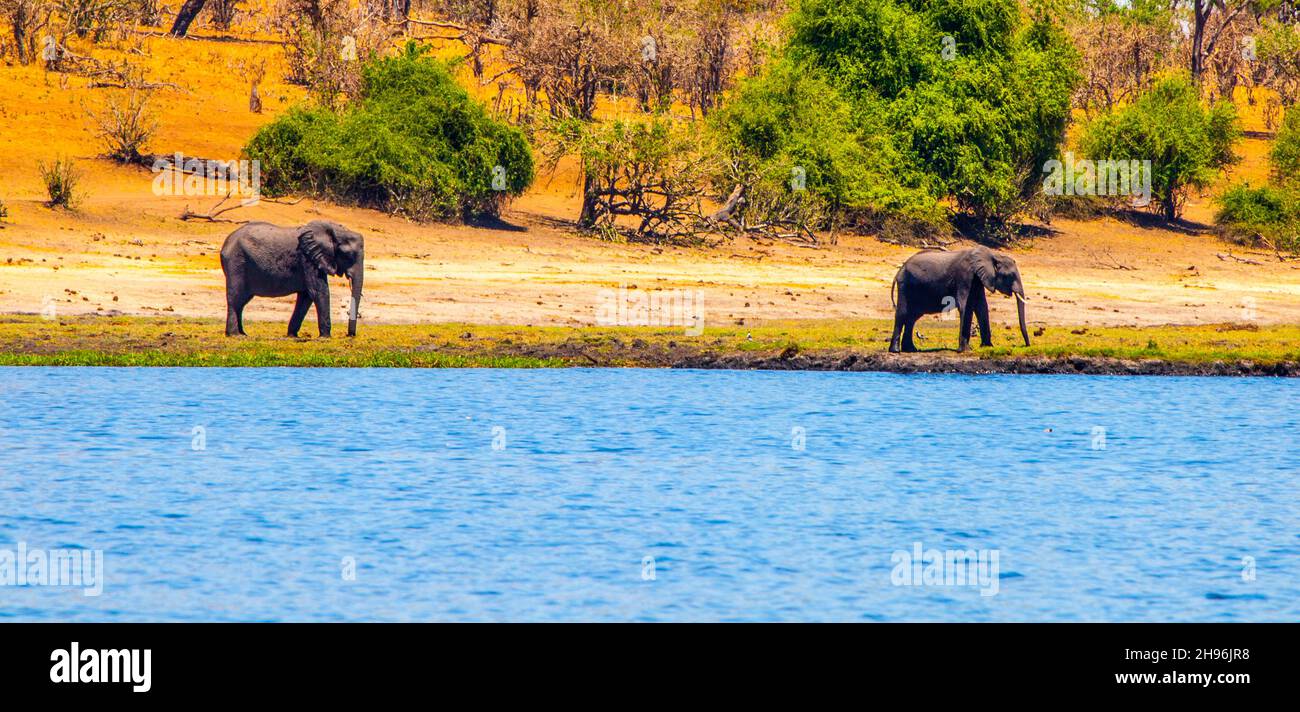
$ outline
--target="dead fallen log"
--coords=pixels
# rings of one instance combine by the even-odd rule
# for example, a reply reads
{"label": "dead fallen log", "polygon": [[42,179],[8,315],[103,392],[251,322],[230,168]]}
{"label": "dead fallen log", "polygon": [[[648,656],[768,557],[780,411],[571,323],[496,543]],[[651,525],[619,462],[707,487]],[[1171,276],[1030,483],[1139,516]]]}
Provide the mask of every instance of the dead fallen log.
{"label": "dead fallen log", "polygon": [[248,220],[234,220],[220,217],[222,214],[245,206],[242,202],[222,207],[233,195],[233,190],[226,194],[223,198],[205,213],[196,213],[190,210],[188,203],[179,217],[182,221],[197,220],[205,220],[209,222],[220,222],[236,224],[243,224],[249,222]]}
{"label": "dead fallen log", "polygon": [[1261,266],[1264,263],[1251,259],[1238,257],[1229,253],[1216,253],[1216,257],[1221,261],[1235,261],[1239,263]]}
{"label": "dead fallen log", "polygon": [[186,91],[182,86],[169,82],[139,82],[104,80],[96,80],[92,79],[86,87],[91,89],[102,88],[131,89],[143,89],[148,90],[165,89],[172,89],[178,91]]}

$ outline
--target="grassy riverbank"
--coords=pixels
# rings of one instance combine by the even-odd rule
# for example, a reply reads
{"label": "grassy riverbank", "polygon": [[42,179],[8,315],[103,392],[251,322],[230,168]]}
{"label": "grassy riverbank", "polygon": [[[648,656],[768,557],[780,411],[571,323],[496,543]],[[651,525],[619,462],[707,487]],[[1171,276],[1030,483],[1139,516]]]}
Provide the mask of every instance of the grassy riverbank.
{"label": "grassy riverbank", "polygon": [[284,337],[282,323],[250,323],[248,338],[226,338],[217,320],[153,317],[79,317],[48,321],[36,316],[0,316],[0,365],[165,366],[490,367],[613,366],[970,372],[1213,374],[1300,375],[1300,326],[1258,326],[1251,324],[1139,327],[1047,327],[1037,329],[1032,348],[1014,347],[1019,335],[1001,328],[994,335],[995,347],[956,354],[954,323],[928,319],[920,325],[922,354],[887,354],[890,323],[883,320],[779,321],[756,326],[709,328],[700,336],[686,335],[681,329],[616,327],[535,327],[442,323],[437,324],[363,325],[357,338],[338,337],[328,340]]}

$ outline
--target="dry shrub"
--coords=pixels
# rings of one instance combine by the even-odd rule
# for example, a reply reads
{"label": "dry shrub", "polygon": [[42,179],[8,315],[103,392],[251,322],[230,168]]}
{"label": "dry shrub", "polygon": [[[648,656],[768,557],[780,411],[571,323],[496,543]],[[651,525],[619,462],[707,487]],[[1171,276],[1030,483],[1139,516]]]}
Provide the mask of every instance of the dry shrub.
{"label": "dry shrub", "polygon": [[120,163],[139,163],[142,159],[142,149],[157,129],[157,121],[149,105],[152,93],[135,85],[124,90],[115,92],[108,97],[102,110],[87,112],[95,124],[95,133],[105,147],[105,155]]}
{"label": "dry shrub", "polygon": [[38,162],[38,169],[47,192],[48,200],[45,204],[49,207],[63,207],[67,209],[73,209],[80,198],[77,189],[82,174],[75,166],[72,160],[64,157],[57,157],[50,163]]}

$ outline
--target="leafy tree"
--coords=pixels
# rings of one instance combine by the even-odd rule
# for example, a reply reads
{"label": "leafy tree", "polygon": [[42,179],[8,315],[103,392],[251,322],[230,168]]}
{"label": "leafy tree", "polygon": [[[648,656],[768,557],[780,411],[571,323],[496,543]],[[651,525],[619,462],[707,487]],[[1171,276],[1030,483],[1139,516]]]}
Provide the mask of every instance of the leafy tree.
{"label": "leafy tree", "polygon": [[1086,127],[1082,143],[1082,150],[1093,160],[1150,160],[1152,164],[1152,198],[1157,200],[1166,219],[1174,220],[1179,217],[1189,189],[1207,187],[1221,169],[1237,160],[1232,148],[1241,133],[1235,110],[1229,102],[1219,102],[1208,108],[1202,105],[1196,85],[1185,75],[1174,75],[1163,78],[1131,104],[1104,114]]}
{"label": "leafy tree", "polygon": [[752,221],[766,223],[782,217],[814,227],[826,227],[842,220],[870,219],[879,211],[932,225],[942,220],[942,212],[925,176],[908,164],[890,141],[881,110],[866,111],[855,117],[854,108],[819,70],[786,58],[771,63],[763,74],[743,81],[721,108],[710,117],[709,134],[724,160],[714,180],[723,195],[736,184],[743,188],[747,214]]}
{"label": "leafy tree", "polygon": [[1000,223],[1020,210],[1037,189],[1037,168],[1059,151],[1070,110],[1070,97],[1078,80],[1075,52],[1059,27],[1043,14],[1026,20],[1016,0],[805,0],[791,16],[789,55],[795,61],[824,71],[831,84],[846,95],[860,131],[876,132],[900,166],[914,166],[923,179],[910,182],[928,190],[934,200],[948,200],[983,224]]}

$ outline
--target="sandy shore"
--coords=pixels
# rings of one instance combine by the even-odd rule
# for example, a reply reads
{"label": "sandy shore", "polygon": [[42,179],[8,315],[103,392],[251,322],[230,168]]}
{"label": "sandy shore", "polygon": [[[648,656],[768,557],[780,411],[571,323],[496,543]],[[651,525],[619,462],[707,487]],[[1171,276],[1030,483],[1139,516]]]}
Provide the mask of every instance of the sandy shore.
{"label": "sandy shore", "polygon": [[[604,290],[624,286],[630,290],[700,290],[707,325],[760,323],[772,319],[886,318],[891,315],[889,284],[899,264],[914,250],[885,244],[869,237],[845,236],[825,250],[739,240],[711,250],[607,243],[576,233],[567,222],[565,196],[526,196],[505,212],[503,225],[491,229],[452,225],[417,225],[374,212],[306,202],[291,206],[266,203],[231,214],[288,225],[324,216],[362,230],[367,240],[367,278],[363,317],[378,323],[443,322],[575,325],[595,324]],[[177,221],[175,216],[194,199],[158,198],[148,193],[148,172],[111,167],[112,178],[143,184],[142,195],[108,197],[96,190],[76,213],[47,209],[34,198],[10,200],[11,225],[0,231],[0,312],[38,313],[52,305],[62,314],[124,314],[223,317],[224,284],[216,253],[234,224]],[[1027,283],[1032,324],[1125,325],[1190,324],[1253,321],[1263,324],[1300,322],[1300,264],[1234,249],[1210,235],[1146,229],[1107,219],[1087,222],[1055,221],[1052,234],[1012,248]],[[246,313],[250,320],[286,321],[292,300],[255,299]],[[1014,321],[1013,304],[994,298],[992,308],[995,321]],[[338,279],[336,307],[340,311],[346,283]]]}

